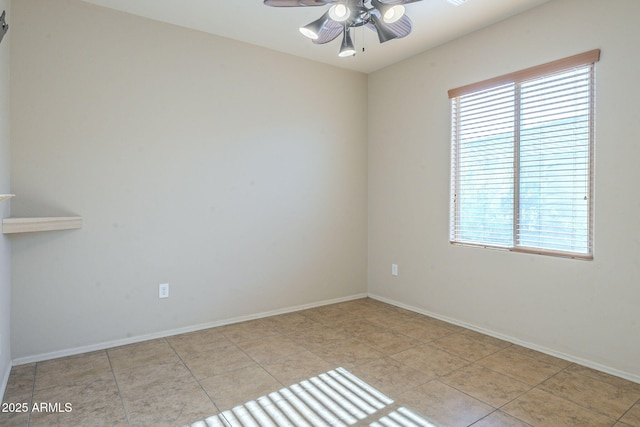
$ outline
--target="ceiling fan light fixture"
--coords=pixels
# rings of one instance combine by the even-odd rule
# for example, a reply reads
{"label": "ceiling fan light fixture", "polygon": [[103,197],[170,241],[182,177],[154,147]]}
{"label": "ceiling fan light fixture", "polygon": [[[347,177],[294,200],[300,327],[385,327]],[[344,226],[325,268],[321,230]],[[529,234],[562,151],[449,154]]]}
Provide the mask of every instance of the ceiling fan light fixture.
{"label": "ceiling fan light fixture", "polygon": [[[380,44],[398,38],[404,38],[412,32],[413,24],[411,20],[405,13],[405,5],[411,3],[418,2],[423,0],[262,0],[266,6],[281,7],[328,6],[328,8],[320,18],[300,28],[299,31],[306,37],[312,39],[314,44],[325,44],[338,38],[342,32],[343,37],[339,53],[340,57],[356,56],[356,52],[350,32],[352,28],[365,27],[377,33]],[[447,0],[454,2],[464,2],[468,0]]]}
{"label": "ceiling fan light fixture", "polygon": [[404,16],[405,12],[405,7],[401,4],[396,4],[394,5],[381,3],[379,0],[372,0],[372,4],[380,13],[384,22],[389,24],[393,23],[397,21]]}
{"label": "ceiling fan light fixture", "polygon": [[383,21],[386,23],[393,23],[399,20],[404,15],[405,11],[405,7],[402,5],[394,5],[386,11],[383,15]]}
{"label": "ceiling fan light fixture", "polygon": [[380,18],[374,14],[372,14],[371,18],[377,31],[378,37],[381,44],[398,37],[398,35],[386,26],[384,22],[380,20]]}
{"label": "ceiling fan light fixture", "polygon": [[344,57],[355,56],[356,52],[353,42],[350,35],[350,29],[347,27],[345,27],[343,39],[339,53],[339,57]]}
{"label": "ceiling fan light fixture", "polygon": [[347,20],[351,15],[351,11],[346,4],[339,3],[332,6],[331,7],[328,12],[331,19],[337,22],[343,22]]}
{"label": "ceiling fan light fixture", "polygon": [[315,40],[319,38],[317,31],[314,31],[306,26],[304,27],[300,27],[299,30],[304,36],[309,38],[313,40]]}
{"label": "ceiling fan light fixture", "polygon": [[317,40],[319,36],[320,31],[329,18],[328,12],[324,14],[318,19],[310,23],[303,27],[300,27],[299,30],[303,35],[313,40]]}

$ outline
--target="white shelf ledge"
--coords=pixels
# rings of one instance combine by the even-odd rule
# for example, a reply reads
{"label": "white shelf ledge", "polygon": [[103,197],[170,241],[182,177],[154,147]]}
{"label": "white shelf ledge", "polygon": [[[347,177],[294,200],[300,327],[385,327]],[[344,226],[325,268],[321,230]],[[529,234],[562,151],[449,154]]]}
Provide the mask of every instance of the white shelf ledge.
{"label": "white shelf ledge", "polygon": [[2,221],[2,234],[26,233],[31,232],[52,231],[61,230],[78,229],[82,227],[82,217],[38,217],[34,218],[7,218]]}
{"label": "white shelf ledge", "polygon": [[13,194],[0,194],[0,201],[6,200],[10,198],[16,196]]}

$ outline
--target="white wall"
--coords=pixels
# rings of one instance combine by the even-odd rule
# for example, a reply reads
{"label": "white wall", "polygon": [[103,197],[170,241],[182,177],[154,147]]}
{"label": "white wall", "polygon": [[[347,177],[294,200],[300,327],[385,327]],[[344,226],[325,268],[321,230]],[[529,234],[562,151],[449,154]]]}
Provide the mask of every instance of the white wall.
{"label": "white wall", "polygon": [[[181,328],[358,294],[368,289],[371,294],[599,366],[631,378],[640,379],[638,328],[640,324],[640,233],[633,226],[640,216],[637,194],[640,122],[637,85],[629,84],[640,72],[636,42],[640,37],[640,3],[634,0],[557,0],[369,76],[367,104],[367,77],[232,41],[99,8],[76,1],[22,0],[12,3],[11,111],[13,216],[80,214],[86,223],[81,230],[12,237],[12,355],[18,359]],[[597,105],[595,219],[595,260],[590,262],[452,246],[448,242],[449,168],[449,110],[448,89],[595,48],[603,49],[597,68]],[[8,304],[8,241],[0,237],[0,284],[2,304]],[[8,132],[0,136],[0,191],[8,191]],[[0,48],[0,93],[5,101],[8,48],[6,38]],[[9,322],[1,309],[0,328],[5,366]],[[171,283],[171,298],[157,300],[157,283]],[[390,263],[400,264],[400,277],[391,278]],[[5,107],[0,123],[8,121]]]}
{"label": "white wall", "polygon": [[[640,127],[640,88],[635,82],[640,72],[638,45],[640,38],[640,3],[636,0],[554,0],[537,8],[370,75],[369,90],[369,292],[374,295],[464,323],[585,362],[640,381],[640,229],[636,226],[640,217],[639,189]],[[449,245],[450,106],[446,90],[596,48],[603,49],[596,71],[595,236],[594,260],[590,262]],[[390,263],[399,263],[399,277],[390,276]]]}
{"label": "white wall", "polygon": [[[0,45],[0,194],[10,193],[10,143],[9,120],[9,79],[10,35],[13,30],[11,23],[12,19],[9,0],[0,0],[0,15],[4,9],[7,15],[6,19],[10,26],[10,30],[4,37]],[[10,333],[10,306],[11,302],[10,269],[10,241],[0,233],[0,400],[3,395],[11,364]],[[0,202],[0,219],[9,216],[10,208],[10,201]]]}
{"label": "white wall", "polygon": [[[90,345],[136,337],[366,293],[366,132],[367,75],[334,68],[207,34],[139,18],[77,1],[21,0],[13,3],[12,98],[12,152],[13,216],[82,215],[85,227],[78,230],[15,236],[12,241],[12,355],[21,360]],[[158,300],[158,283],[170,282],[170,299]]]}

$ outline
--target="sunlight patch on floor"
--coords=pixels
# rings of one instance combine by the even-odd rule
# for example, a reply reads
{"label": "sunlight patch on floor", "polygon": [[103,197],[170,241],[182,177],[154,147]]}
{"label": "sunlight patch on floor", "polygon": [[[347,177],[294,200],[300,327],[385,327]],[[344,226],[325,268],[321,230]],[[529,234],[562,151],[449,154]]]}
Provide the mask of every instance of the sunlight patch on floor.
{"label": "sunlight patch on floor", "polygon": [[343,368],[338,368],[250,401],[219,414],[194,423],[189,427],[336,427],[356,425],[369,425],[373,427],[398,427],[433,426],[428,420],[404,407],[396,407],[393,400],[358,378]]}

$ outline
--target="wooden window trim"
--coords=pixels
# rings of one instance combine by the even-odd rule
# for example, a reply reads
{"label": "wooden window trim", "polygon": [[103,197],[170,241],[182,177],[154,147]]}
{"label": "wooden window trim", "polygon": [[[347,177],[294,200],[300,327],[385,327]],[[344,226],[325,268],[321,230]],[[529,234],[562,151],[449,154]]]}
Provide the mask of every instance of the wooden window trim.
{"label": "wooden window trim", "polygon": [[592,63],[598,62],[600,58],[600,49],[593,50],[555,61],[489,79],[452,89],[448,91],[448,95],[451,99],[471,93],[511,83],[515,83],[534,78],[558,71],[563,71],[573,67],[583,66]]}

